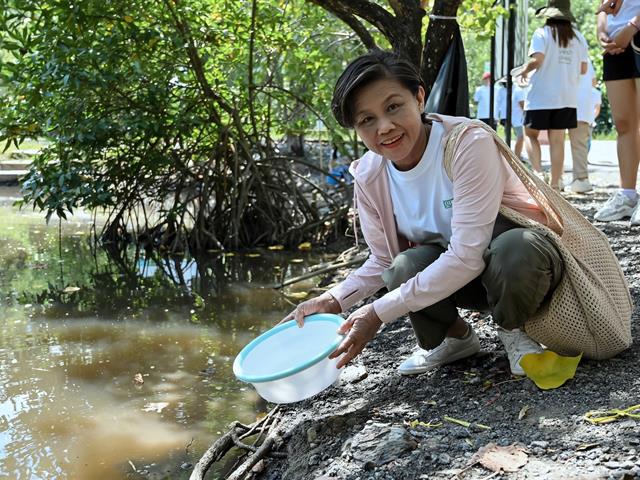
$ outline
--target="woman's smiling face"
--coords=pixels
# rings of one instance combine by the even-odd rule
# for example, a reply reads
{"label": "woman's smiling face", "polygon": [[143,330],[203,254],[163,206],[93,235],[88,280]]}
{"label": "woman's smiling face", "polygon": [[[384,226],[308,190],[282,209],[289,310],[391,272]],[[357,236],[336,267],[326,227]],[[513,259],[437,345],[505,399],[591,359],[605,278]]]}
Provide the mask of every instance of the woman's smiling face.
{"label": "woman's smiling face", "polygon": [[418,164],[426,147],[427,140],[426,131],[421,119],[421,115],[423,110],[425,93],[423,88],[419,87],[418,93],[414,95],[411,91],[398,81],[391,79],[380,79],[366,85],[356,93],[353,106],[354,128],[361,139],[370,150],[383,156],[393,162],[398,169],[404,171],[409,170]]}

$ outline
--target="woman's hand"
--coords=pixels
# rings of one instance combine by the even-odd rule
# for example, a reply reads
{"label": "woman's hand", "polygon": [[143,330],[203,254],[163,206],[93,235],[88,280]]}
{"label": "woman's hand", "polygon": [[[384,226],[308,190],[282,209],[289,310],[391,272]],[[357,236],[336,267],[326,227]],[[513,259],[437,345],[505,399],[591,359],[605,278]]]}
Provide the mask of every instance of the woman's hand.
{"label": "woman's hand", "polygon": [[600,13],[603,12],[609,14],[613,14],[613,15],[617,14],[620,9],[622,5],[624,0],[602,0],[601,4],[596,13]]}
{"label": "woman's hand", "polygon": [[621,53],[625,50],[622,48],[614,41],[604,32],[598,31],[598,39],[601,46],[607,54],[616,55]]}
{"label": "woman's hand", "polygon": [[367,343],[374,338],[382,323],[371,304],[369,304],[360,308],[350,315],[345,322],[338,330],[339,333],[346,334],[346,337],[334,352],[330,354],[329,358],[332,359],[344,354],[337,364],[337,368],[341,368],[359,355]]}
{"label": "woman's hand", "polygon": [[304,323],[304,317],[316,313],[332,313],[337,314],[341,312],[341,307],[338,301],[330,294],[325,292],[318,297],[313,298],[300,303],[295,309],[278,323],[282,323],[294,318],[299,327],[303,327]]}

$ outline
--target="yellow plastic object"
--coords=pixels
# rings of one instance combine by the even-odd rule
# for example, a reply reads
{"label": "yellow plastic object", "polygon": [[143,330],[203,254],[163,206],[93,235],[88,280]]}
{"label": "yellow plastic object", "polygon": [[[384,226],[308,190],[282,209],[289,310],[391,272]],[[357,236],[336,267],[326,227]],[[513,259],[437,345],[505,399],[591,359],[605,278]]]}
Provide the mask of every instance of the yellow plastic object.
{"label": "yellow plastic object", "polygon": [[299,243],[298,248],[299,250],[304,251],[311,250],[312,248],[312,244],[309,242],[304,242],[300,244]]}
{"label": "yellow plastic object", "polygon": [[540,388],[545,390],[557,388],[564,384],[568,380],[574,377],[578,365],[583,355],[581,354],[575,357],[563,357],[552,351],[547,350],[541,353],[534,353],[528,354],[522,357],[520,364],[528,378],[530,378]]}
{"label": "yellow plastic object", "polygon": [[638,405],[634,405],[626,409],[620,410],[621,409],[616,409],[601,411],[596,410],[585,413],[584,418],[587,421],[593,424],[600,424],[613,422],[623,417],[627,417],[635,419],[640,419],[640,404]]}

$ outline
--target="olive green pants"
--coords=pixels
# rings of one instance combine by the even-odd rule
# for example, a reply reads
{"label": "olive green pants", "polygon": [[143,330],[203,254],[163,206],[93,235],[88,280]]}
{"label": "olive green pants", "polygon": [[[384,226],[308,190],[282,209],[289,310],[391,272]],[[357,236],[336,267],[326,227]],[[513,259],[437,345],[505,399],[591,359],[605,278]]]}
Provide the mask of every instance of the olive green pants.
{"label": "olive green pants", "polygon": [[[562,277],[563,262],[555,246],[542,234],[523,228],[513,228],[501,233],[494,231],[494,237],[483,256],[486,266],[480,275],[449,297],[416,312],[410,312],[409,317],[419,344],[423,349],[431,349],[437,346],[444,340],[447,331],[458,317],[457,308],[485,311],[489,311],[497,324],[507,329],[518,328],[526,322],[550,296]],[[446,250],[439,245],[429,244],[408,249],[397,256],[390,267],[384,271],[382,277],[389,291],[394,289],[423,270],[437,259]]]}

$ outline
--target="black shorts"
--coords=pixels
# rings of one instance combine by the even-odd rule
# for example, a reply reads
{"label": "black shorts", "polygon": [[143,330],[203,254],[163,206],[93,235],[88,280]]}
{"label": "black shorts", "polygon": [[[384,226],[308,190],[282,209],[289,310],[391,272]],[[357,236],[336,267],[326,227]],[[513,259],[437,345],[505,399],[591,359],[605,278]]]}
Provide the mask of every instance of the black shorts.
{"label": "black shorts", "polygon": [[[615,55],[605,54],[603,56],[603,81],[609,81],[639,78],[640,74],[636,66],[634,55],[631,45],[629,45],[623,53]],[[640,34],[636,34],[634,40],[636,45],[640,45]]]}
{"label": "black shorts", "polygon": [[541,130],[559,129],[560,130],[577,128],[577,108],[562,108],[560,109],[553,109],[531,110],[525,111],[524,125],[532,129]]}

